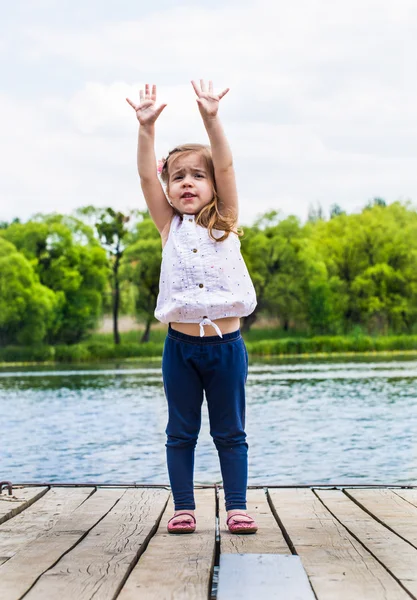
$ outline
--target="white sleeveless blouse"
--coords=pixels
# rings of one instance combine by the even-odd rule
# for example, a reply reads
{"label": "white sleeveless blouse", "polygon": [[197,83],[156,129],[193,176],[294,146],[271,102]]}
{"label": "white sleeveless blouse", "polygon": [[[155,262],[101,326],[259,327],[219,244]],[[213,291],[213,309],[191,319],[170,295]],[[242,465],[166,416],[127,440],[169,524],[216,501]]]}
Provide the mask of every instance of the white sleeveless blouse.
{"label": "white sleeveless blouse", "polygon": [[[167,242],[163,250],[157,304],[154,314],[159,321],[164,323],[175,322],[200,324],[200,336],[204,337],[204,325],[212,325],[221,338],[221,330],[212,320],[228,317],[245,317],[252,313],[257,305],[256,292],[240,250],[240,239],[232,232],[224,242],[216,242],[210,238],[207,228],[196,224],[194,215],[184,214],[182,220],[176,213],[172,219]],[[225,233],[213,228],[213,236],[219,238]]]}

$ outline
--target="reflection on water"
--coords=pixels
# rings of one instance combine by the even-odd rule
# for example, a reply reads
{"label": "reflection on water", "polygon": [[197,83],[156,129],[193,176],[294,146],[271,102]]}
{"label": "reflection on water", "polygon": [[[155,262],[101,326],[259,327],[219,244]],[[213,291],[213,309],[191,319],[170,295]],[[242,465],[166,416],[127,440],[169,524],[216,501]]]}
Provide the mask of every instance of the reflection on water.
{"label": "reflection on water", "polygon": [[[286,360],[251,361],[247,386],[247,429],[249,448],[249,484],[287,484],[332,483],[417,484],[417,447],[414,433],[417,429],[417,363],[415,359],[388,360],[371,358],[367,360],[296,361]],[[27,482],[168,483],[165,459],[165,431],[167,412],[162,382],[160,360],[115,366],[51,367],[0,370],[0,419],[2,434],[0,449],[0,477],[16,482]],[[216,450],[209,435],[207,408],[204,403],[202,429],[197,448],[195,466],[196,483],[221,482]]]}

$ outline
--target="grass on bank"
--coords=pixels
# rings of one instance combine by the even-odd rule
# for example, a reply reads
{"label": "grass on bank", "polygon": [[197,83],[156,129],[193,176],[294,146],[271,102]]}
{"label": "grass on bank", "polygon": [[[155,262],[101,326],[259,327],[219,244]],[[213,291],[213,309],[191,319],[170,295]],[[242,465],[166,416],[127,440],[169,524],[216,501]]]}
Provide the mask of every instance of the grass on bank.
{"label": "grass on bank", "polygon": [[[305,337],[301,335],[288,337],[288,334],[281,329],[265,328],[267,329],[255,329],[243,334],[249,355],[261,357],[309,355],[344,354],[379,352],[417,351],[417,335],[404,336],[368,336],[360,334],[348,336],[325,336]],[[161,358],[166,332],[162,329],[151,330],[149,343],[140,343],[141,331],[133,331],[121,333],[121,345],[114,345],[111,334],[94,334],[87,340],[79,344],[50,346],[46,345],[31,347],[10,346],[0,349],[0,363],[50,362],[69,363],[104,361],[115,359],[140,358]]]}

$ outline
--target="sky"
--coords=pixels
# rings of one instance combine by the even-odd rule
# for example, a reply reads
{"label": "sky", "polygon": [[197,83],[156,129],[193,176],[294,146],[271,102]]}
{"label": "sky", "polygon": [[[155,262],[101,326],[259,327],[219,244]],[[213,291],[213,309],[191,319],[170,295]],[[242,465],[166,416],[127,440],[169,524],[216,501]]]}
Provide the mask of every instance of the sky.
{"label": "sky", "polygon": [[137,99],[146,82],[158,85],[158,101],[168,104],[156,125],[156,155],[162,157],[177,144],[188,142],[208,143],[190,80],[212,79],[217,92],[230,86],[230,92],[221,100],[219,113],[233,153],[238,185],[240,225],[248,224],[267,211],[278,210],[283,218],[295,214],[304,223],[311,206],[322,206],[326,215],[334,203],[349,213],[359,212],[374,197],[383,197],[388,203],[409,200],[417,206],[417,0],[246,0],[151,2],[140,0],[19,0],[3,4],[0,30],[0,221],[26,220],[36,213],[69,213],[83,205],[110,206],[118,210],[146,209],[136,169],[137,118],[125,98]]}

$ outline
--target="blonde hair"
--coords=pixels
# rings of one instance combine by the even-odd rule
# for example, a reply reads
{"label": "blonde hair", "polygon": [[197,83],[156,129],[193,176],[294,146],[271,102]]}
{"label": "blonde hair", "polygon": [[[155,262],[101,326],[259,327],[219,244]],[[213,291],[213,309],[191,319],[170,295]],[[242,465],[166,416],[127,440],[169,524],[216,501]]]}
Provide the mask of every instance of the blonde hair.
{"label": "blonde hair", "polygon": [[[191,143],[181,145],[176,147],[170,151],[162,166],[161,179],[169,189],[169,169],[175,161],[181,155],[187,155],[191,153],[196,153],[203,157],[207,168],[209,178],[211,182],[213,190],[213,198],[207,205],[202,208],[196,216],[195,223],[207,228],[210,236],[214,241],[221,242],[226,240],[230,233],[234,233],[239,237],[243,236],[244,232],[240,227],[235,229],[236,221],[236,217],[231,214],[227,215],[222,215],[219,213],[218,206],[219,197],[217,193],[214,168],[211,151],[211,147],[200,144],[195,144]],[[224,235],[219,238],[213,237],[213,229],[224,231]],[[182,218],[182,214],[173,206],[174,211]]]}

